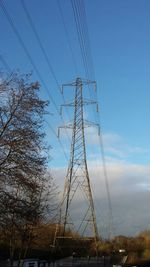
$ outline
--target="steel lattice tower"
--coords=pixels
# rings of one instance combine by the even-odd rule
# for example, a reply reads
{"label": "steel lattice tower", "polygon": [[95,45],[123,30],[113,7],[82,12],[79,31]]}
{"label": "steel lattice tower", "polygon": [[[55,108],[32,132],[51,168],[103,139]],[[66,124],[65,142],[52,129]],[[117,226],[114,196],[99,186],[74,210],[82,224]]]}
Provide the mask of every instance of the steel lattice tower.
{"label": "steel lattice tower", "polygon": [[[75,97],[73,102],[61,106],[70,106],[74,108],[74,118],[73,122],[66,125],[60,126],[59,128],[67,128],[72,129],[72,139],[69,164],[66,177],[65,182],[63,198],[61,205],[61,223],[63,226],[63,234],[65,237],[65,232],[69,229],[71,229],[71,225],[77,218],[77,224],[75,228],[78,233],[83,236],[93,236],[96,242],[99,238],[94,206],[90,182],[89,174],[87,165],[86,154],[85,135],[84,131],[85,127],[89,127],[94,125],[98,126],[98,125],[88,121],[84,120],[83,105],[96,104],[98,103],[95,101],[87,100],[83,99],[83,85],[92,85],[96,86],[96,83],[92,81],[83,81],[78,77],[74,83],[64,84],[62,88],[66,86],[71,86],[75,87]],[[71,213],[75,213],[75,209],[72,203],[77,199],[80,206],[80,193],[84,199],[83,209],[80,214],[74,215],[73,219]]]}

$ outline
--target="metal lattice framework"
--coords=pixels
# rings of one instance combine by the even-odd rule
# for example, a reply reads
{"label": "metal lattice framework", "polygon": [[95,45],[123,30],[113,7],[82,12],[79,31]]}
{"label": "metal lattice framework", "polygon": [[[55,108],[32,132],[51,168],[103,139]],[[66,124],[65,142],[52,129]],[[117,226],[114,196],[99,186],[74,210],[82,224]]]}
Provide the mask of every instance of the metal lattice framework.
{"label": "metal lattice framework", "polygon": [[[85,136],[84,129],[85,127],[89,127],[95,125],[98,127],[98,125],[88,121],[84,120],[83,107],[85,105],[93,104],[97,104],[96,101],[87,100],[83,99],[83,84],[89,85],[91,84],[96,86],[95,82],[87,80],[83,82],[80,78],[77,78],[75,82],[68,84],[64,84],[62,88],[66,86],[71,86],[75,87],[75,97],[72,103],[65,104],[65,106],[70,106],[74,107],[74,119],[73,123],[66,124],[58,128],[67,128],[72,129],[72,139],[70,157],[65,183],[63,197],[61,204],[61,225],[63,225],[63,236],[65,236],[65,232],[72,227],[72,224],[75,224],[75,228],[78,233],[83,236],[92,236],[96,241],[99,238],[97,225],[96,220],[94,205],[91,188],[89,174],[87,165],[86,154]],[[75,201],[78,203],[78,212],[76,215],[76,206],[74,205]]]}

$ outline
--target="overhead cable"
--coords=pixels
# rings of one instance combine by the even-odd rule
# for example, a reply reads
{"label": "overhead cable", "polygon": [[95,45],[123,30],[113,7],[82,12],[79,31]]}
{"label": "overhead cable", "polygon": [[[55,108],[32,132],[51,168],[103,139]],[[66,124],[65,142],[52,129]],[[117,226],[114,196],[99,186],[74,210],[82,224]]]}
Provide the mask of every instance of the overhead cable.
{"label": "overhead cable", "polygon": [[[39,78],[39,79],[44,86],[45,89],[49,97],[57,112],[57,113],[61,118],[64,123],[64,120],[62,116],[61,116],[58,108],[52,96],[49,91],[49,90],[40,73],[29,52],[24,42],[15,25],[11,16],[8,12],[4,3],[3,4],[3,0],[1,0],[0,5],[11,27],[17,38],[25,53],[30,62],[34,69],[36,73]],[[70,138],[67,132],[66,130],[66,132],[67,136],[70,141]]]}

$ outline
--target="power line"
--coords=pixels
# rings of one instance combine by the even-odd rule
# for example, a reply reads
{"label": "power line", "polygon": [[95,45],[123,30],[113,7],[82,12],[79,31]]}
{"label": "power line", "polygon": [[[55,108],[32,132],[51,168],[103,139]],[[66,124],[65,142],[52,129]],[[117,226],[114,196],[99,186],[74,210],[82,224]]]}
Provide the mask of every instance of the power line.
{"label": "power line", "polygon": [[92,74],[90,70],[91,64],[90,60],[89,49],[88,45],[89,43],[88,36],[87,32],[88,32],[87,28],[86,17],[84,11],[84,7],[83,9],[84,3],[79,0],[75,2],[75,3],[77,7],[79,19],[80,25],[81,30],[82,34],[83,41],[85,54],[87,65],[88,79],[93,79],[93,76],[90,74]]}
{"label": "power line", "polygon": [[99,139],[101,150],[102,159],[104,172],[105,182],[106,188],[108,199],[109,213],[110,211],[109,216],[109,238],[111,239],[112,235],[112,231],[113,229],[111,228],[115,228],[113,226],[113,219],[112,206],[110,192],[109,186],[108,177],[107,171],[105,157],[104,148],[102,136],[101,134],[99,137]]}
{"label": "power line", "polygon": [[86,56],[85,45],[83,37],[83,34],[80,22],[78,10],[77,5],[78,2],[76,1],[71,0],[72,7],[73,11],[74,17],[77,33],[79,43],[81,51],[82,58],[84,69],[85,67],[85,73],[87,79],[89,76],[88,69],[87,60]]}
{"label": "power line", "polygon": [[[6,17],[12,29],[16,36],[24,51],[30,62],[34,69],[40,80],[44,86],[47,92],[47,93],[51,99],[53,103],[53,100],[45,83],[42,78],[40,73],[36,66],[36,65],[33,60],[28,50],[25,45],[23,40],[20,35],[16,27],[15,26],[15,25],[12,18],[8,12],[5,6],[5,5],[2,0],[1,0],[0,4],[4,14],[5,14]],[[55,106],[55,103],[54,104]]]}
{"label": "power line", "polygon": [[87,17],[84,2],[84,0],[74,0],[74,1],[77,6],[79,17],[80,23],[82,28],[82,32],[84,40],[84,44],[85,46],[87,59],[89,71],[90,74],[91,72],[91,78],[94,79],[95,79],[94,67],[92,55],[91,50],[91,48],[89,34],[87,22]]}
{"label": "power line", "polygon": [[78,69],[74,55],[70,40],[68,32],[65,21],[62,8],[60,2],[60,0],[57,0],[57,2],[61,18],[65,33],[66,37],[66,38],[70,52],[72,59],[74,67],[76,74],[78,74]]}
{"label": "power line", "polygon": [[[85,73],[89,80],[90,76],[90,68],[89,68],[91,64],[89,62],[89,58],[88,54],[89,49],[87,49],[87,45],[85,44],[89,43],[89,40],[87,35],[88,31],[87,29],[86,18],[86,17],[83,11],[81,11],[85,9],[83,8],[81,8],[81,3],[79,0],[73,1],[75,0],[72,0],[72,6],[74,17],[77,33],[79,44],[80,46],[82,59],[85,71]],[[90,95],[91,100],[92,98],[91,91],[89,86],[88,87],[89,93]],[[93,108],[93,113],[95,117],[95,111]],[[83,19],[81,18],[85,18]]]}
{"label": "power line", "polygon": [[37,40],[41,50],[43,54],[48,66],[51,73],[58,87],[59,89],[60,87],[60,86],[54,71],[52,66],[49,60],[48,56],[42,43],[38,33],[31,17],[29,13],[26,5],[24,1],[25,0],[21,0],[21,3],[25,13],[27,17],[29,23],[32,29]]}
{"label": "power line", "polygon": [[[86,14],[85,9],[84,2],[80,0],[72,0],[72,5],[75,23],[79,42],[81,50],[81,53],[84,64],[85,72],[88,77],[89,78],[93,78],[95,79],[93,62],[92,57],[90,45],[89,35],[88,30]],[[92,98],[90,89],[89,88],[90,97]],[[95,111],[94,112],[95,114]]]}
{"label": "power line", "polygon": [[[49,97],[57,112],[57,113],[61,118],[64,124],[64,120],[63,118],[60,114],[56,104],[52,96],[49,91],[49,90],[44,81],[41,75],[28,50],[24,43],[24,42],[19,33],[13,21],[13,19],[9,13],[8,12],[2,0],[0,3],[0,4],[4,14],[5,14],[6,17],[11,27],[17,38],[25,53],[30,62],[34,69],[36,73],[39,78],[39,79],[44,86],[45,89]],[[69,140],[70,140],[70,138],[66,130],[66,134]]]}
{"label": "power line", "polygon": [[[30,15],[27,7],[24,0],[21,0],[22,6],[26,15],[31,28],[32,28],[32,30],[35,36],[41,50],[44,56],[46,62],[48,66],[49,70],[52,75],[54,79],[60,94],[61,94],[61,96],[63,100],[63,101],[65,105],[65,100],[64,96],[61,91],[59,83],[53,68],[51,64],[45,49],[43,45],[40,37],[37,31],[34,23]],[[69,114],[67,111],[67,113],[69,119]]]}

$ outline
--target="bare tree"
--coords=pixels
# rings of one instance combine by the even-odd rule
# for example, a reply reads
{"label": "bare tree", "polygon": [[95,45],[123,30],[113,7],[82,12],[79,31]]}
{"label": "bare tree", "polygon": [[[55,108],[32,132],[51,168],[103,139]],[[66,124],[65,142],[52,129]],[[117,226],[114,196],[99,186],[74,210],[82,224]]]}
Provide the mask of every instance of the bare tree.
{"label": "bare tree", "polygon": [[48,184],[49,180],[46,176],[46,148],[44,143],[43,122],[43,117],[48,102],[41,100],[38,95],[39,89],[39,82],[30,83],[31,75],[24,76],[17,73],[13,73],[8,78],[1,74],[0,81],[0,165],[0,226],[9,241],[10,255],[11,264],[13,267],[13,262],[15,250],[16,247],[20,248],[19,253],[20,258],[24,256],[29,245],[33,226],[37,224],[43,214],[44,210],[47,206],[43,200],[46,196],[50,189]]}

